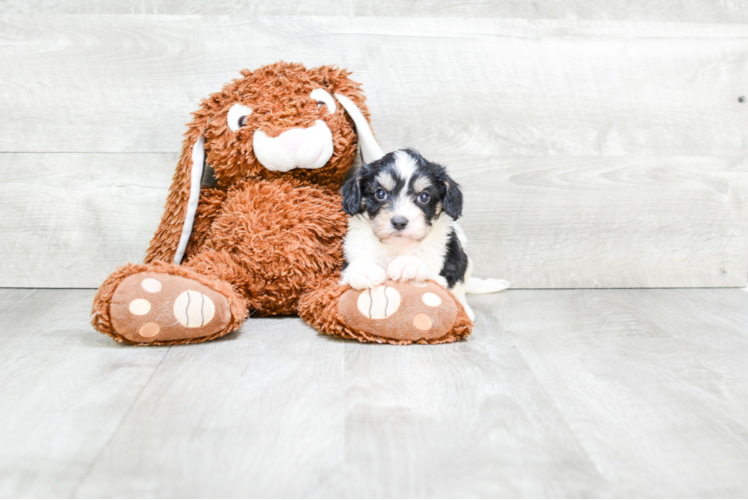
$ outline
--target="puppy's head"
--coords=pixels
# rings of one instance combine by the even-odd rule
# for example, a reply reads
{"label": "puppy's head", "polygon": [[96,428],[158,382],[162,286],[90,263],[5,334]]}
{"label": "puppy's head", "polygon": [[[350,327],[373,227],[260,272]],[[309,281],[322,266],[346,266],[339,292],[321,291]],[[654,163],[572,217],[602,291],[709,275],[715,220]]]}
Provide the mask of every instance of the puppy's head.
{"label": "puppy's head", "polygon": [[344,211],[351,216],[362,214],[371,221],[373,232],[382,242],[397,245],[406,245],[423,239],[429,234],[435,221],[444,215],[454,220],[460,217],[462,210],[462,194],[457,183],[447,173],[443,166],[427,161],[415,150],[407,149],[390,153],[378,160],[362,166],[344,185],[342,189]]}

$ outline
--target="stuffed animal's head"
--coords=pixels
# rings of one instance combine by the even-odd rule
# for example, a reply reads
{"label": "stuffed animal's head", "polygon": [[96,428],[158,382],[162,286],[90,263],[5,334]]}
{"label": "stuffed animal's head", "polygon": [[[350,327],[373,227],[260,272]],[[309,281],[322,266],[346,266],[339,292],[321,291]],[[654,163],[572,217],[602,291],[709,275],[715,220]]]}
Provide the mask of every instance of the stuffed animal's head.
{"label": "stuffed animal's head", "polygon": [[365,161],[373,161],[383,155],[369,127],[367,110],[359,84],[349,79],[349,71],[330,66],[307,69],[301,64],[280,62],[251,71],[242,70],[242,77],[231,82],[220,91],[205,98],[189,126],[181,155],[167,201],[166,212],[149,249],[146,261],[169,260],[180,262],[189,239],[200,195],[200,187],[205,165],[211,165],[218,188],[225,188],[247,179],[266,179],[287,178],[336,189],[340,188],[346,173],[352,165],[359,145]]}
{"label": "stuffed animal's head", "polygon": [[247,178],[267,178],[292,177],[303,181],[339,189],[347,170],[351,167],[356,153],[358,138],[353,120],[339,100],[339,96],[346,98],[367,118],[368,114],[359,84],[352,81],[347,71],[330,66],[307,69],[302,65],[281,62],[252,71],[244,70],[241,77],[226,85],[221,92],[213,94],[203,101],[190,126],[190,136],[198,134],[204,136],[205,162],[213,168],[219,186],[225,187]]}

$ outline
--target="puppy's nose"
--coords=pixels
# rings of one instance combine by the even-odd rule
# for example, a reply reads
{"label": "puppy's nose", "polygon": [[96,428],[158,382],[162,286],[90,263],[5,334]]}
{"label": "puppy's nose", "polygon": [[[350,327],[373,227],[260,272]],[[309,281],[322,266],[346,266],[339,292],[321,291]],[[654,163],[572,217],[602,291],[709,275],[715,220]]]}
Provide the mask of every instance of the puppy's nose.
{"label": "puppy's nose", "polygon": [[404,229],[407,225],[408,224],[408,220],[404,217],[400,216],[396,216],[391,219],[391,223],[395,229],[399,231]]}

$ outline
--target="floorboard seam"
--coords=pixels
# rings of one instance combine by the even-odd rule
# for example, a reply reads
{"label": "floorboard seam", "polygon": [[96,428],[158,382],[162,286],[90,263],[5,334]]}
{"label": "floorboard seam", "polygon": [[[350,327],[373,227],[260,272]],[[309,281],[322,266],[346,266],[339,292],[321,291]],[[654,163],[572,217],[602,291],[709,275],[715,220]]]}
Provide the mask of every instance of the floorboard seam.
{"label": "floorboard seam", "polygon": [[173,348],[170,346],[156,366],[145,383],[121,418],[108,438],[100,450],[96,455],[72,491],[70,498],[78,498],[78,491],[90,474],[95,465],[108,447],[121,426],[141,396],[145,389],[150,383],[154,375],[158,370],[160,366],[171,350]]}
{"label": "floorboard seam", "polygon": [[[526,366],[533,375],[539,387],[558,413],[558,414],[581,451],[587,459],[589,463],[602,482],[608,487],[608,492],[612,491],[612,486],[610,482],[607,478],[600,470],[588,451],[579,439],[577,433],[564,414],[556,402],[540,379],[530,363],[524,354],[521,346],[512,339],[513,343]],[[504,329],[504,331],[509,332],[509,330]],[[498,323],[504,328],[500,322]]]}

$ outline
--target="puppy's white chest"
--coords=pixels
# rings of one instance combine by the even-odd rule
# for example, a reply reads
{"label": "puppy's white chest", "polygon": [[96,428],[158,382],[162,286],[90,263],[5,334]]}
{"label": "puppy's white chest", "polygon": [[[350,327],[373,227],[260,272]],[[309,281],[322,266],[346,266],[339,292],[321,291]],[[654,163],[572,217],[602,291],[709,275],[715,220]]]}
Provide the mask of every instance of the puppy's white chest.
{"label": "puppy's white chest", "polygon": [[440,217],[434,224],[429,234],[422,240],[403,246],[385,243],[381,241],[374,235],[369,220],[361,216],[354,216],[349,223],[349,230],[344,245],[346,258],[350,263],[364,261],[374,263],[383,269],[387,270],[392,262],[399,257],[414,257],[423,262],[428,268],[432,279],[436,279],[443,268],[446,252],[446,245],[454,222],[446,216]]}

